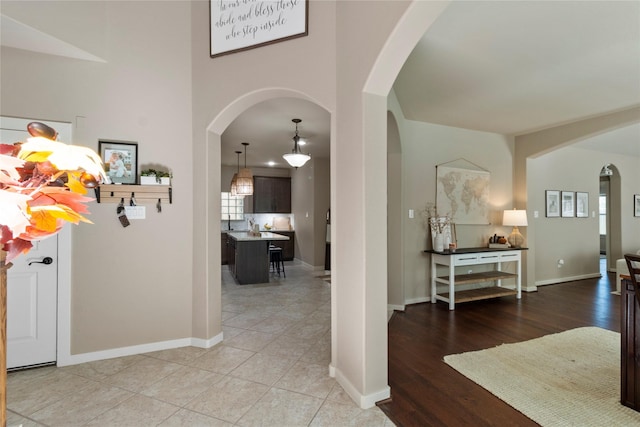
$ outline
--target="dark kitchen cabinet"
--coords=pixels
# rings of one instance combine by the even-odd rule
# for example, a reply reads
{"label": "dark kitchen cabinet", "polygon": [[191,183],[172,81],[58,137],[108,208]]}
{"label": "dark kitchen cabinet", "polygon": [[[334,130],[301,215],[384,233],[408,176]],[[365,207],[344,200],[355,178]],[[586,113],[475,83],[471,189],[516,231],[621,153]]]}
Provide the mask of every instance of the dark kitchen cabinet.
{"label": "dark kitchen cabinet", "polygon": [[291,213],[291,178],[287,177],[276,177],[254,176],[253,213]]}
{"label": "dark kitchen cabinet", "polygon": [[287,231],[275,230],[274,233],[290,237],[288,241],[277,241],[273,242],[274,245],[282,248],[282,256],[284,261],[293,261],[295,254],[295,231]]}
{"label": "dark kitchen cabinet", "polygon": [[227,239],[228,237],[226,232],[222,232],[221,235],[221,264],[224,265],[228,264],[227,243]]}

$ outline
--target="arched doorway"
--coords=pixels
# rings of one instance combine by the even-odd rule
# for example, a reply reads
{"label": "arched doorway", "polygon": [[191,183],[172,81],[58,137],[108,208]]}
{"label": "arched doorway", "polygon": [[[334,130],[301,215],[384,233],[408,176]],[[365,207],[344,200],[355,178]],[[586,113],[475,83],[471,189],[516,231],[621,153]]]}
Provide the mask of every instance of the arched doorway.
{"label": "arched doorway", "polygon": [[206,264],[204,268],[206,277],[202,286],[194,286],[192,299],[193,303],[194,337],[208,337],[206,341],[199,344],[205,347],[209,347],[222,341],[222,327],[221,318],[222,312],[221,297],[220,230],[220,222],[221,202],[220,198],[221,182],[221,171],[220,150],[222,134],[229,125],[246,110],[257,104],[271,99],[282,98],[292,98],[306,100],[319,106],[331,114],[329,110],[314,99],[304,93],[284,88],[269,88],[252,92],[239,97],[225,108],[211,121],[207,127],[205,151],[207,168],[205,173],[208,190],[204,196],[204,204],[206,211]]}

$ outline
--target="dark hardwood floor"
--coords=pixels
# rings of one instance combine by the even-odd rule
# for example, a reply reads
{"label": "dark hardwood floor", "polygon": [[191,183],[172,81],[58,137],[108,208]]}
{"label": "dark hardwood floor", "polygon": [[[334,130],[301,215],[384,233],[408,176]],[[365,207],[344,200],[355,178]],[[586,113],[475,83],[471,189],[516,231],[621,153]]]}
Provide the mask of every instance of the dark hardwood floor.
{"label": "dark hardwood floor", "polygon": [[600,279],[591,279],[539,287],[537,292],[525,293],[519,301],[511,297],[459,304],[454,311],[449,311],[447,304],[440,302],[436,304],[426,303],[407,306],[406,312],[395,312],[389,323],[389,381],[391,389],[391,399],[377,404],[396,425],[404,427],[415,426],[537,426],[534,422],[445,364],[442,358],[446,355],[488,348],[503,344],[523,341],[583,326],[595,326],[620,332],[620,296],[610,294],[616,287],[613,273],[606,274]]}

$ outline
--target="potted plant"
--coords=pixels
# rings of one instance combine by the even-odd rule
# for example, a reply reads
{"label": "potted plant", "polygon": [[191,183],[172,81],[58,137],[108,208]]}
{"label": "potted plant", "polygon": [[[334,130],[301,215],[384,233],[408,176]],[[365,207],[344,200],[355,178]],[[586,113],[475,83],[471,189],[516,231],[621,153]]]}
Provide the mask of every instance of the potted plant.
{"label": "potted plant", "polygon": [[140,184],[143,185],[170,185],[170,181],[172,177],[172,173],[170,172],[153,169],[146,169],[141,171]]}

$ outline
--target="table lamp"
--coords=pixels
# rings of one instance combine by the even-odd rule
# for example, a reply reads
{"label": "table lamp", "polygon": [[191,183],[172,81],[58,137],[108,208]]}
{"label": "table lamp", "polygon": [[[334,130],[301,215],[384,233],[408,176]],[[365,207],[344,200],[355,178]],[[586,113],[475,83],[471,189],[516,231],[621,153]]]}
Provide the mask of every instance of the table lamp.
{"label": "table lamp", "polygon": [[514,209],[512,210],[505,210],[503,214],[503,226],[513,226],[512,233],[508,236],[507,240],[512,247],[517,248],[523,247],[525,240],[523,236],[519,231],[518,226],[527,226],[527,219],[526,210],[518,210]]}

